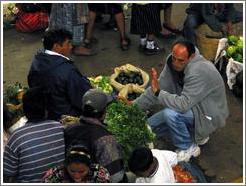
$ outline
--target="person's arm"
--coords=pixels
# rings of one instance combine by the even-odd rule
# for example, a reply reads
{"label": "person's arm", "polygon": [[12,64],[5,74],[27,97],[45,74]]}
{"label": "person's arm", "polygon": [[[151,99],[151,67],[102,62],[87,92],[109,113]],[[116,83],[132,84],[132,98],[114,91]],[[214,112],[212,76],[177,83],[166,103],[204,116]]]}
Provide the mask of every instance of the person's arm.
{"label": "person's arm", "polygon": [[[214,74],[209,72],[208,73],[203,70],[194,69],[192,70],[197,70],[196,72],[191,74],[186,77],[185,76],[183,91],[182,89],[181,95],[173,94],[163,90],[160,91],[158,98],[162,105],[180,112],[184,113],[191,109],[192,107],[202,100],[209,94],[219,86],[222,86],[219,84],[212,86],[211,83],[215,84],[216,80],[213,77]],[[202,65],[201,68],[202,69]]]}
{"label": "person's arm", "polygon": [[75,69],[70,72],[69,77],[67,83],[67,94],[69,99],[72,106],[79,110],[81,110],[82,102],[82,98],[86,91],[87,91],[92,88],[92,87],[89,80],[84,76],[76,69]]}
{"label": "person's arm", "polygon": [[124,170],[124,166],[122,157],[119,145],[116,141],[115,137],[111,135],[107,135],[100,138],[96,141],[94,145],[95,145],[96,158],[99,164],[100,164],[107,169],[110,174],[110,178],[111,182],[116,183],[120,182],[123,179],[125,171]]}
{"label": "person's arm", "polygon": [[203,18],[205,22],[213,31],[218,32],[223,31],[224,28],[223,25],[214,14],[213,11],[213,4],[211,3],[202,3],[201,6],[201,13]]}
{"label": "person's arm", "polygon": [[11,145],[8,141],[8,143],[5,147],[5,149],[3,157],[3,174],[4,182],[8,182],[9,183],[14,182],[18,172],[18,156],[16,152],[11,148],[10,147]]}

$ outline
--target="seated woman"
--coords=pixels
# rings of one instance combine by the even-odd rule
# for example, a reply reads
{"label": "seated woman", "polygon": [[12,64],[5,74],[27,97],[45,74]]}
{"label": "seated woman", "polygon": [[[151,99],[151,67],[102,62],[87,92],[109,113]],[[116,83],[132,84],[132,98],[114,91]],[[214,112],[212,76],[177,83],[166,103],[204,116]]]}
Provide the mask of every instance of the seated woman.
{"label": "seated woman", "polygon": [[73,146],[67,151],[65,162],[63,166],[59,166],[51,169],[47,171],[43,179],[43,182],[48,183],[106,183],[110,182],[110,179],[108,171],[103,167],[98,164],[94,164],[91,162],[91,158],[86,148],[79,146]]}
{"label": "seated woman", "polygon": [[131,156],[128,161],[128,165],[130,170],[138,177],[136,180],[137,183],[176,183],[174,182],[182,183],[203,182],[207,182],[203,174],[198,167],[191,163],[183,162],[177,162],[177,154],[174,152],[166,150],[162,150],[154,149],[151,150],[145,147],[141,147],[136,149],[132,152]]}

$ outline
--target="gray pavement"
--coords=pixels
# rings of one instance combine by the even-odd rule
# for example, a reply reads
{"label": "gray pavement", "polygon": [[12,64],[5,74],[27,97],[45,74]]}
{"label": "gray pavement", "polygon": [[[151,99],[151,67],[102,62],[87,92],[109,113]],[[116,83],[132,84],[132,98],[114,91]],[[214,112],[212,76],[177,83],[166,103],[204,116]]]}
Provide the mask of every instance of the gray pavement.
{"label": "gray pavement", "polygon": [[[223,183],[226,182],[233,182],[237,179],[243,176],[243,142],[243,99],[238,99],[227,89],[227,95],[230,112],[230,114],[225,127],[218,130],[210,136],[209,142],[201,149],[202,153],[197,160],[199,164],[209,178],[211,182]],[[138,51],[138,37],[134,35],[128,34],[132,42],[130,50],[122,52],[119,45],[120,38],[118,32],[111,30],[107,30],[107,31],[100,29],[100,24],[96,24],[95,37],[100,41],[96,46],[99,52],[96,56],[86,57],[81,56],[81,57],[74,56],[72,57],[75,62],[75,64],[83,74],[87,76],[106,75],[111,75],[115,67],[128,63],[132,64],[141,68],[147,72],[149,72],[151,67],[155,67],[160,73],[165,63],[165,58],[170,51],[171,43],[175,40],[162,39],[158,39],[159,45],[165,49],[163,52],[158,55],[152,56],[147,56]],[[21,82],[23,85],[27,85],[27,75],[33,56],[38,49],[42,47],[41,42],[41,38],[42,32],[30,33],[19,33],[13,29],[3,31],[3,80],[9,83],[13,83],[17,81]],[[172,19],[177,26],[182,27],[182,24],[185,18],[185,9],[188,4],[179,4],[174,4]],[[160,140],[156,142],[157,148],[165,148],[165,141]],[[126,19],[127,31],[129,34],[129,26],[130,16]]]}

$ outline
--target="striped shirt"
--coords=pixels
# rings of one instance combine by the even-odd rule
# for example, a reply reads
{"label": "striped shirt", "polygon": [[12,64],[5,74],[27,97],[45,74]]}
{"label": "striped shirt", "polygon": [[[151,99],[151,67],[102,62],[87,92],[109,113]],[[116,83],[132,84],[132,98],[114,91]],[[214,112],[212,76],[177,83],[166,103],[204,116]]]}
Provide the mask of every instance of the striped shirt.
{"label": "striped shirt", "polygon": [[25,126],[18,129],[11,135],[7,144],[5,148],[3,159],[3,169],[4,177],[15,177],[16,182],[41,182],[45,172],[46,171],[51,168],[63,164],[65,154],[64,135],[64,130],[62,126],[59,122],[49,120],[36,123],[27,122]]}

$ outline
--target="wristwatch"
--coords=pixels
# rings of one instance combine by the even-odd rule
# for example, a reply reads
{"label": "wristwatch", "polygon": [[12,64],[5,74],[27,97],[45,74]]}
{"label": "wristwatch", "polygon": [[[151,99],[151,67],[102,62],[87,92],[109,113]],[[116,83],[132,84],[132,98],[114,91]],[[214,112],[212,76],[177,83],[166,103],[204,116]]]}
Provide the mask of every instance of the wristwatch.
{"label": "wristwatch", "polygon": [[153,94],[157,97],[158,97],[160,92],[160,89],[159,89]]}

